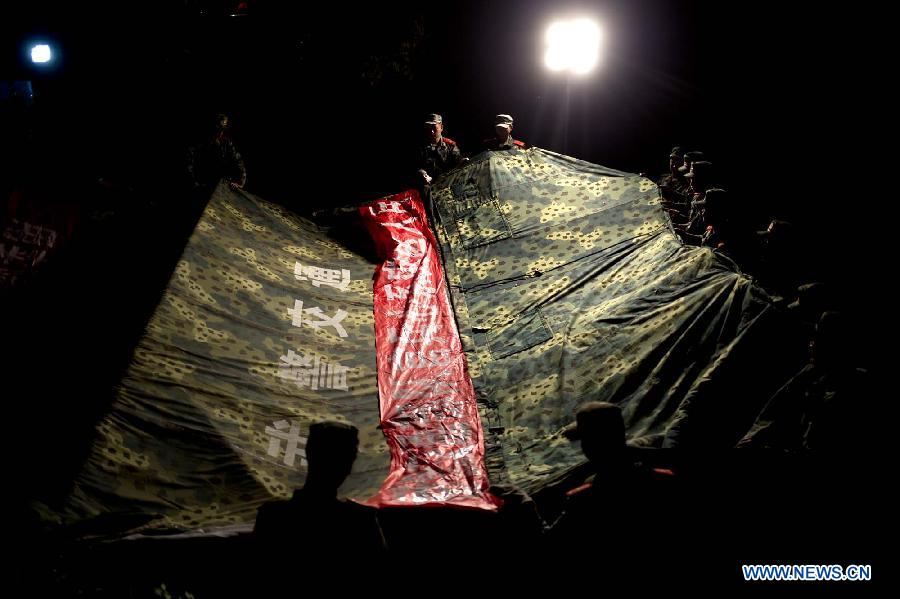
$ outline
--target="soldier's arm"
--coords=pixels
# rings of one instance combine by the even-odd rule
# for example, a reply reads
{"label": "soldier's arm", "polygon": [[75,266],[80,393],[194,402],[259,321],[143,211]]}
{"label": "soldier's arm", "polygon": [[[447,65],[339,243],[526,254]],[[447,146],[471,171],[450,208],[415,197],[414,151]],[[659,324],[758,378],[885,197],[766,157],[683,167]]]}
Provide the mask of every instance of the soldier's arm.
{"label": "soldier's arm", "polygon": [[239,174],[239,180],[238,182],[241,188],[245,187],[247,180],[247,173],[246,169],[245,164],[241,155],[235,147],[235,157],[236,167]]}
{"label": "soldier's arm", "polygon": [[454,144],[451,148],[450,157],[451,168],[454,168],[460,165],[463,161],[460,149],[458,144]]}

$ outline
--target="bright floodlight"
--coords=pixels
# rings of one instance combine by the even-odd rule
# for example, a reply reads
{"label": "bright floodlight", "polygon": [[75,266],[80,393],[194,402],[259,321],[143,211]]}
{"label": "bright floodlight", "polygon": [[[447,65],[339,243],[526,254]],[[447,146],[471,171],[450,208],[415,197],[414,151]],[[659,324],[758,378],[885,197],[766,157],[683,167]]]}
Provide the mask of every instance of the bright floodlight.
{"label": "bright floodlight", "polygon": [[45,63],[51,61],[51,50],[48,44],[39,44],[32,47],[31,52],[31,60],[35,63]]}
{"label": "bright floodlight", "polygon": [[578,74],[584,74],[592,70],[599,60],[599,52],[601,32],[597,24],[587,19],[576,19],[576,20],[556,22],[549,27],[546,34],[547,48],[545,55],[545,63],[548,68],[554,71],[568,71]]}

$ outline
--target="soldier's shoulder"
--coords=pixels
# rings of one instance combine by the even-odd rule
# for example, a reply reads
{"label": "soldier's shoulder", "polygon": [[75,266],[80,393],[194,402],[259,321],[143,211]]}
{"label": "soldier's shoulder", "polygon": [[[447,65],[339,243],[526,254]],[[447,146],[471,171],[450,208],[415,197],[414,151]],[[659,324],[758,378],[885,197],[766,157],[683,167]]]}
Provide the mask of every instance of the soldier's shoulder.
{"label": "soldier's shoulder", "polygon": [[267,531],[273,527],[289,518],[291,511],[290,506],[290,502],[285,500],[277,500],[264,503],[258,508],[255,526],[256,532]]}
{"label": "soldier's shoulder", "polygon": [[520,140],[513,139],[513,144],[517,147],[521,148],[526,149],[530,147],[527,143]]}
{"label": "soldier's shoulder", "polygon": [[452,139],[445,136],[444,135],[443,139],[447,145],[452,146],[453,146],[457,145],[457,142]]}
{"label": "soldier's shoulder", "polygon": [[588,482],[580,485],[576,487],[570,489],[565,493],[566,497],[571,498],[581,498],[591,494],[592,484]]}

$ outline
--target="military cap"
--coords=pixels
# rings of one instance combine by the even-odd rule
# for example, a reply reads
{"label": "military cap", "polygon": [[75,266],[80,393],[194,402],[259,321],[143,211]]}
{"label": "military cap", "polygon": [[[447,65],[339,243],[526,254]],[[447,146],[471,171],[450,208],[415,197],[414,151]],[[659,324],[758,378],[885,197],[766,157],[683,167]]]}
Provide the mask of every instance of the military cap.
{"label": "military cap", "polygon": [[425,124],[442,124],[442,115],[436,113],[433,113],[426,115]]}
{"label": "military cap", "polygon": [[712,174],[713,166],[711,162],[702,160],[696,160],[692,163],[690,171],[684,176],[687,178],[692,178],[699,174],[704,177],[708,178]]}
{"label": "military cap", "polygon": [[694,202],[698,206],[706,206],[711,205],[715,208],[721,208],[725,205],[725,201],[727,194],[725,190],[720,188],[711,188],[704,193],[703,198]]}
{"label": "military cap", "polygon": [[[704,154],[699,151],[691,151],[685,153],[683,157],[685,161],[693,163],[695,161],[699,161],[704,159]],[[677,170],[682,173],[686,173],[691,169],[683,165]]]}
{"label": "military cap", "polygon": [[576,413],[576,422],[571,424],[564,429],[564,435],[571,440],[579,440],[589,434],[597,432],[602,433],[606,432],[621,435],[624,430],[624,422],[620,408],[609,402],[591,401],[580,406]]}
{"label": "military cap", "polygon": [[513,123],[513,119],[510,115],[506,114],[498,114],[495,118],[495,125],[500,125],[512,127]]}
{"label": "military cap", "polygon": [[684,157],[684,152],[683,150],[680,146],[676,146],[672,148],[672,149],[669,156],[671,157],[675,156],[680,157]]}

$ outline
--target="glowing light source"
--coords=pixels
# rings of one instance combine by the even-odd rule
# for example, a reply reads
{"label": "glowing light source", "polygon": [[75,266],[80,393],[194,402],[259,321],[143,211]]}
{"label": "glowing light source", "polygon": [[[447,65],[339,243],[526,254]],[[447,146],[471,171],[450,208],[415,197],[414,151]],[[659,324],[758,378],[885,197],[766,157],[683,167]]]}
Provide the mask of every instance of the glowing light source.
{"label": "glowing light source", "polygon": [[545,64],[551,71],[568,71],[575,74],[585,74],[591,71],[599,61],[601,31],[598,25],[591,20],[582,18],[566,21],[561,21],[551,24],[546,33],[547,49],[544,56]]}
{"label": "glowing light source", "polygon": [[52,53],[49,45],[45,44],[36,44],[31,49],[31,60],[35,63],[46,63],[50,61],[52,57]]}

